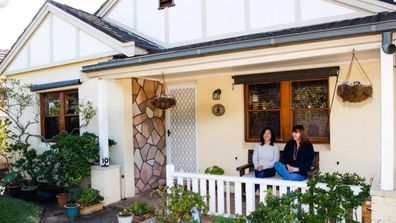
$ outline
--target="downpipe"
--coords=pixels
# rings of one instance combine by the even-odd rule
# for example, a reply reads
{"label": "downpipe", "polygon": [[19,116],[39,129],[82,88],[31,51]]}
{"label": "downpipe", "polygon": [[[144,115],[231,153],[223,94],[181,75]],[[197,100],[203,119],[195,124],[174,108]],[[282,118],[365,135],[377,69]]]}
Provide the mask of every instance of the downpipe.
{"label": "downpipe", "polygon": [[389,54],[393,54],[396,50],[396,47],[393,43],[392,36],[393,38],[393,32],[386,32],[382,33],[382,49],[385,53]]}

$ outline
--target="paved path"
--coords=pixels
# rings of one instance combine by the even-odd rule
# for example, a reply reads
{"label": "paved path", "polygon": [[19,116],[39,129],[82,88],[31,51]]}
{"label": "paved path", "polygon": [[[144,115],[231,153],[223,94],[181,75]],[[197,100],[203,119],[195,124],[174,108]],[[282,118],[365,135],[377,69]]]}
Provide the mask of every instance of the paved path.
{"label": "paved path", "polygon": [[79,217],[75,219],[71,219],[66,216],[63,207],[62,209],[57,207],[55,203],[50,203],[52,204],[46,204],[42,205],[45,207],[44,215],[40,223],[117,223],[117,214],[119,210],[118,208],[112,207],[105,207],[103,210],[87,216],[79,216]]}

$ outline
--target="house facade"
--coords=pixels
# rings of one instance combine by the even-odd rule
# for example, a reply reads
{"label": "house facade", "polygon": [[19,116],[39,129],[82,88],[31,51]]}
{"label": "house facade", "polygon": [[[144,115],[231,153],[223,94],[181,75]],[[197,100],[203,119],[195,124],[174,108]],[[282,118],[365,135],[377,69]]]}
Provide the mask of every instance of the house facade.
{"label": "house facade", "polygon": [[[394,38],[392,33],[396,28],[396,6],[392,1],[344,0],[295,0],[275,1],[244,0],[226,1],[189,0],[177,1],[137,0],[107,0],[94,15],[53,1],[47,1],[21,35],[0,65],[0,73],[7,78],[16,78],[35,85],[32,90],[41,99],[41,123],[30,130],[49,139],[60,132],[72,129],[79,123],[79,115],[67,110],[67,106],[83,101],[92,101],[97,108],[98,114],[86,130],[99,134],[101,150],[101,165],[110,167],[94,167],[92,173],[91,184],[105,194],[106,203],[117,201],[123,196],[129,197],[162,184],[166,176],[165,165],[172,163],[178,171],[202,173],[207,166],[218,165],[224,168],[226,175],[239,175],[235,168],[247,162],[248,150],[253,148],[263,127],[269,125],[274,129],[281,149],[290,137],[293,124],[304,124],[316,151],[320,152],[320,171],[325,172],[355,172],[373,182],[373,197],[378,197],[377,208],[384,213],[377,219],[386,219],[391,211],[379,206],[394,199],[395,171],[395,127],[394,56],[392,49]],[[346,81],[372,85],[373,96],[360,103],[345,102],[335,93],[336,86]],[[169,110],[158,109],[151,103],[153,98],[163,93],[176,97],[177,105]],[[41,152],[49,148],[37,139],[31,142],[32,147]],[[349,69],[353,49],[367,77],[356,63]],[[50,107],[61,103],[65,109],[58,114],[51,114]],[[109,149],[108,138],[113,139],[118,143]],[[213,95],[219,88],[221,92],[219,101]]]}

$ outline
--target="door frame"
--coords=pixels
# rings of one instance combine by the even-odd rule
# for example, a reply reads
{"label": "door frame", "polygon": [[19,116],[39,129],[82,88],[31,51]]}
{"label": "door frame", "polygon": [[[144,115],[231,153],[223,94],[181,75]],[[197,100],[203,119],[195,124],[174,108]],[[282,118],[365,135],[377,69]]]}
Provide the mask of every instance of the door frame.
{"label": "door frame", "polygon": [[[167,84],[167,88],[169,95],[171,89],[186,88],[194,88],[195,90],[195,133],[196,143],[195,147],[196,157],[195,156],[196,162],[196,173],[199,173],[199,145],[198,141],[199,137],[198,123],[198,87],[196,81],[189,81],[191,82],[170,83]],[[167,164],[172,162],[170,137],[168,136],[168,132],[170,125],[170,110],[168,109],[169,110],[165,110],[165,114],[166,136],[166,142]]]}

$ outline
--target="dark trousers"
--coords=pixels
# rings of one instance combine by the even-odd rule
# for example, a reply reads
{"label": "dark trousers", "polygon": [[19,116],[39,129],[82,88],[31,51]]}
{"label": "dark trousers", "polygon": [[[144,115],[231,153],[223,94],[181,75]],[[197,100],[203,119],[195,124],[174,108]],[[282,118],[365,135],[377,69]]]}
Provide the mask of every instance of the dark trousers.
{"label": "dark trousers", "polygon": [[[276,172],[274,168],[267,168],[269,169],[265,169],[261,171],[255,170],[255,177],[258,178],[267,178],[275,176]],[[259,186],[257,183],[255,186],[255,190],[256,192],[259,188]]]}

